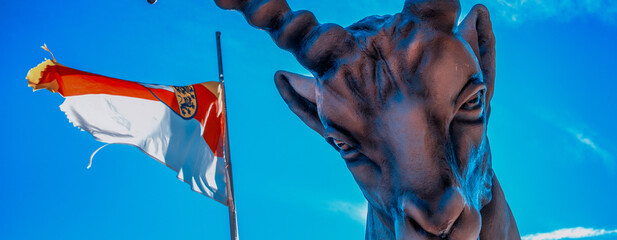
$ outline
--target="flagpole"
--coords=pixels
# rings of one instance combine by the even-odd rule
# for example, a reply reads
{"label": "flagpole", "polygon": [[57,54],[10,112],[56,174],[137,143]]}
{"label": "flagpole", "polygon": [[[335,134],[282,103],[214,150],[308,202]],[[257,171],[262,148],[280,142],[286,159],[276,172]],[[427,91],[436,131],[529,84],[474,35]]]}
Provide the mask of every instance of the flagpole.
{"label": "flagpole", "polygon": [[222,61],[221,45],[220,38],[221,33],[217,30],[216,35],[217,53],[218,59],[219,77],[219,81],[221,85],[222,103],[223,103],[224,133],[223,137],[224,143],[225,166],[227,183],[227,197],[228,195],[227,203],[229,211],[230,227],[230,234],[232,240],[238,240],[239,238],[237,228],[237,219],[233,185],[232,164],[231,166],[230,148],[228,131],[227,108],[225,87],[224,80]]}

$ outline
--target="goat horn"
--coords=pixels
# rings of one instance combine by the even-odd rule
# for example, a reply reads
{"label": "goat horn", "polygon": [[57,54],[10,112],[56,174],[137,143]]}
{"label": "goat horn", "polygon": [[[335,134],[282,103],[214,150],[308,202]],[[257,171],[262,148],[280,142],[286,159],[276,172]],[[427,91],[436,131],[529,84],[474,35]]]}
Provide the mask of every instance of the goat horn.
{"label": "goat horn", "polygon": [[279,47],[292,53],[303,66],[312,71],[317,76],[321,76],[329,69],[334,66],[334,62],[339,58],[351,51],[355,44],[353,36],[346,30],[339,25],[331,24],[319,24],[313,13],[306,11],[292,11],[285,0],[215,0],[215,3],[221,8],[231,10],[238,10],[243,14],[250,25],[268,32]]}

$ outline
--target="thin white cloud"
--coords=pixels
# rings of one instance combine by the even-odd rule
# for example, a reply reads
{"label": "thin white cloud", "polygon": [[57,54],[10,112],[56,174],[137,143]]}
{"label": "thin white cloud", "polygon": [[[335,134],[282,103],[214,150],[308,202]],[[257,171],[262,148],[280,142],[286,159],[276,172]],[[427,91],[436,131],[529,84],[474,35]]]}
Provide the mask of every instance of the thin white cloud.
{"label": "thin white cloud", "polygon": [[595,130],[590,128],[584,124],[575,120],[572,116],[568,118],[569,114],[563,113],[558,114],[554,113],[551,114],[543,110],[541,111],[533,111],[533,113],[541,119],[555,126],[569,134],[576,141],[581,144],[581,148],[564,148],[563,150],[572,153],[572,156],[581,155],[576,152],[585,150],[584,149],[595,154],[600,158],[607,168],[614,171],[617,167],[617,163],[614,149],[615,143],[599,134]]}
{"label": "thin white cloud", "polygon": [[601,147],[589,136],[582,131],[572,127],[567,127],[566,130],[575,137],[581,143],[586,146],[592,151],[598,155],[610,169],[615,169],[615,157],[607,150],[605,148]]}
{"label": "thin white cloud", "polygon": [[527,20],[553,18],[563,20],[571,20],[580,17],[587,16],[600,19],[610,23],[617,23],[617,1],[611,0],[496,0],[483,0],[479,1],[475,0],[462,0],[463,6],[471,6],[478,2],[482,3],[488,7],[492,14],[490,15],[501,17],[507,21],[512,22],[521,22]]}
{"label": "thin white cloud", "polygon": [[353,203],[341,201],[334,201],[328,203],[330,211],[342,213],[346,215],[353,220],[358,222],[362,224],[365,224],[367,218],[368,202],[358,203]]}
{"label": "thin white cloud", "polygon": [[589,228],[577,227],[575,228],[568,228],[556,230],[552,232],[546,233],[531,234],[522,237],[522,240],[550,240],[569,239],[573,239],[594,237],[606,235],[613,234],[617,233],[617,229],[615,230],[595,229]]}

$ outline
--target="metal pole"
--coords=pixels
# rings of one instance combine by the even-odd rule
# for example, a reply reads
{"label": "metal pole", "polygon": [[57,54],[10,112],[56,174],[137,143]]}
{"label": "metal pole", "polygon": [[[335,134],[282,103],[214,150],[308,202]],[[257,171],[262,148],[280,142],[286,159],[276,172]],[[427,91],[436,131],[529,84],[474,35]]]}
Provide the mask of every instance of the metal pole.
{"label": "metal pole", "polygon": [[237,228],[237,220],[235,203],[231,162],[228,130],[228,126],[225,88],[223,71],[222,60],[220,37],[221,33],[217,30],[216,35],[217,51],[218,59],[219,77],[219,81],[221,85],[221,94],[223,106],[224,132],[223,136],[224,144],[225,166],[226,171],[227,187],[227,197],[228,195],[227,203],[229,211],[230,227],[231,240],[238,240],[239,238]]}

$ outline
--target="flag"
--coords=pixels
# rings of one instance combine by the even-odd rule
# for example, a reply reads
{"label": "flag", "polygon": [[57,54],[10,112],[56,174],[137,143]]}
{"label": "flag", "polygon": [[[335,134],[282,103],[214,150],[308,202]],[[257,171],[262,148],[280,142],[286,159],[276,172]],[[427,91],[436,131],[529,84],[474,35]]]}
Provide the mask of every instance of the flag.
{"label": "flag", "polygon": [[222,115],[222,104],[219,97],[220,91],[219,82],[208,82],[184,86],[173,86],[137,83],[103,76],[70,68],[57,63],[55,59],[45,61],[29,71],[26,78],[30,87],[34,90],[44,89],[61,94],[65,99],[60,108],[75,126],[93,135],[96,140],[109,144],[125,144],[135,146],[151,157],[177,172],[177,178],[189,184],[192,190],[212,198],[227,205],[226,181],[222,135],[224,130]]}

